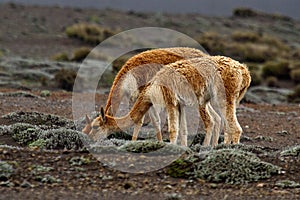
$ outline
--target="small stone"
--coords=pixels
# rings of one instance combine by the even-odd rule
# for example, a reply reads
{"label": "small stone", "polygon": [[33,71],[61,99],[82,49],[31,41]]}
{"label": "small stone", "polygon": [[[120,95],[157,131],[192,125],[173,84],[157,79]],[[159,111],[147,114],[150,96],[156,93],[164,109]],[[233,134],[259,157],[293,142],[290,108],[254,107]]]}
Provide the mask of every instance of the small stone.
{"label": "small stone", "polygon": [[21,184],[20,186],[24,188],[29,188],[33,186],[26,180],[24,180]]}
{"label": "small stone", "polygon": [[263,183],[259,183],[258,182],[257,187],[264,187],[266,185]]}
{"label": "small stone", "polygon": [[48,90],[43,90],[40,92],[40,96],[43,97],[47,97],[51,95],[51,92]]}

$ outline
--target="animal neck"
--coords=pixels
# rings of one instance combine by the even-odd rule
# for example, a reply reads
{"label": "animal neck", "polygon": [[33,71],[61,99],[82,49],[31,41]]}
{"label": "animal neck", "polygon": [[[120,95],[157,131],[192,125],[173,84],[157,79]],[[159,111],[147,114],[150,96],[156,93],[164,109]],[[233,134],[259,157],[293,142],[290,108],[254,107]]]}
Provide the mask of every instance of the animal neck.
{"label": "animal neck", "polygon": [[152,105],[152,104],[149,99],[144,96],[145,95],[140,95],[138,99],[136,101],[132,108],[128,114],[122,117],[115,117],[106,115],[106,124],[110,131],[120,131],[124,129],[128,128],[134,125],[135,124],[140,123],[142,119],[145,114],[149,109]]}

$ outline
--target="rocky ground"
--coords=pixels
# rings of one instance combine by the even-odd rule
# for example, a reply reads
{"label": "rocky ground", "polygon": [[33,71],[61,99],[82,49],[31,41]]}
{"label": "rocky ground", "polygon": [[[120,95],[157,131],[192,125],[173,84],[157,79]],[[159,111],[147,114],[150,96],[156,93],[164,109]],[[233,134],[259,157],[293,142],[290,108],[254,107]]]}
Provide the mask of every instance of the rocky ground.
{"label": "rocky ground", "polygon": [[[203,178],[194,178],[187,176],[175,178],[179,172],[175,170],[175,175],[169,171],[170,167],[166,167],[151,172],[141,173],[126,173],[107,166],[107,162],[100,162],[92,154],[85,150],[69,150],[60,146],[56,150],[20,145],[17,140],[9,134],[0,133],[1,143],[1,162],[5,161],[12,167],[11,176],[2,175],[9,172],[9,170],[0,169],[1,185],[1,199],[62,199],[69,198],[78,199],[82,198],[91,199],[97,198],[106,199],[116,199],[120,198],[131,199],[143,198],[148,199],[155,197],[162,199],[218,199],[222,198],[241,199],[296,199],[300,197],[299,183],[300,179],[298,175],[300,171],[299,147],[300,139],[299,131],[300,123],[300,112],[299,105],[258,105],[245,103],[238,108],[238,117],[244,132],[242,142],[246,152],[252,151],[262,160],[282,168],[279,174],[274,174],[269,178],[247,183],[237,184],[223,183],[226,179],[218,181],[210,181]],[[63,92],[51,92],[50,96],[40,98],[40,91],[30,92],[35,97],[9,96],[2,96],[0,101],[2,105],[0,109],[3,115],[18,111],[29,112],[33,111],[58,115],[72,120],[71,93]],[[2,127],[11,125],[21,121],[16,116],[11,119],[2,117],[0,121]],[[295,147],[292,153],[283,156],[282,151],[291,147]],[[0,89],[3,94],[9,94],[15,90]],[[111,155],[104,152],[100,158]],[[32,119],[31,124],[37,123]],[[101,96],[100,101],[106,98]],[[199,155],[197,150],[194,155]],[[251,151],[249,147],[254,147]],[[285,181],[283,185],[280,184]]]}
{"label": "rocky ground", "polygon": [[[86,137],[75,129],[82,127],[82,119],[73,122],[74,115],[72,109],[72,95],[76,94],[77,99],[81,104],[81,108],[85,108],[89,105],[90,93],[74,93],[61,90],[60,84],[62,79],[55,78],[58,72],[68,76],[62,81],[69,80],[69,74],[61,69],[77,71],[81,64],[77,62],[64,62],[51,60],[54,54],[65,52],[70,55],[77,48],[84,46],[94,46],[66,36],[65,28],[75,23],[82,22],[96,23],[116,31],[145,26],[155,26],[168,27],[185,33],[196,38],[198,34],[209,31],[215,31],[226,34],[239,29],[254,29],[284,39],[287,45],[299,47],[299,22],[277,16],[269,15],[254,18],[215,18],[192,14],[188,15],[152,14],[106,10],[100,11],[53,7],[24,6],[13,4],[0,4],[0,172],[0,199],[153,199],[300,199],[300,104],[287,104],[287,96],[292,92],[288,89],[281,89],[262,86],[251,87],[237,111],[237,115],[244,132],[241,141],[242,145],[225,146],[221,144],[213,150],[204,148],[199,145],[203,139],[203,129],[199,129],[198,134],[189,137],[190,147],[186,149],[158,143],[152,140],[141,140],[136,143],[130,143],[126,134],[113,135],[111,139],[105,139],[100,143],[84,145]],[[97,109],[105,104],[109,87],[102,88],[97,93],[95,99]],[[90,79],[94,71],[80,75],[82,79]],[[162,147],[165,147],[159,155],[148,153]],[[88,62],[84,64],[92,70],[95,63]],[[93,110],[82,109],[81,117]],[[104,61],[97,61],[96,66],[105,66]],[[125,168],[136,173],[124,172]],[[116,152],[121,154],[115,159]],[[165,132],[164,139],[169,138]],[[151,170],[152,165],[158,169]],[[74,74],[70,73],[71,79]]]}

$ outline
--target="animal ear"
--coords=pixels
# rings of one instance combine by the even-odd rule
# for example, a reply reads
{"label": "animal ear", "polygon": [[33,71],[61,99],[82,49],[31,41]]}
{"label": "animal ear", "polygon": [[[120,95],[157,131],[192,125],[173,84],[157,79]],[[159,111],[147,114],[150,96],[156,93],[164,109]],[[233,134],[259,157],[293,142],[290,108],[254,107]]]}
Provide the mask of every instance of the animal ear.
{"label": "animal ear", "polygon": [[106,119],[105,113],[103,107],[101,107],[100,112],[102,118],[105,123]]}
{"label": "animal ear", "polygon": [[112,107],[110,106],[107,111],[107,114],[111,116],[113,116],[112,109]]}
{"label": "animal ear", "polygon": [[86,124],[91,124],[91,121],[89,117],[88,116],[87,114],[85,117],[85,120]]}

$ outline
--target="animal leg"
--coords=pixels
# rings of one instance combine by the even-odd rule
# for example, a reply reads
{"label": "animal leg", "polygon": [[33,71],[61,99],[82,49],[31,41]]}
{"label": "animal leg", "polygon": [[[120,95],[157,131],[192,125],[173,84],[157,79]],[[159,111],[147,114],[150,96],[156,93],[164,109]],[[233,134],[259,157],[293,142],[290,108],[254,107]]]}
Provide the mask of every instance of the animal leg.
{"label": "animal leg", "polygon": [[212,132],[214,128],[214,122],[212,118],[210,117],[212,117],[209,113],[207,106],[207,104],[203,106],[199,106],[199,112],[201,117],[203,121],[205,126],[206,132],[205,138],[203,144],[205,146],[209,146],[211,142],[212,134]]}
{"label": "animal leg", "polygon": [[237,119],[236,114],[236,104],[234,100],[231,101],[231,102],[227,104],[226,108],[226,112],[227,124],[225,129],[224,138],[224,143],[227,144],[233,143],[234,144],[238,144],[240,140],[240,137],[242,133],[242,129]]}
{"label": "animal leg", "polygon": [[187,146],[187,138],[188,132],[187,128],[186,113],[184,106],[182,106],[180,112],[180,127],[179,131],[181,140],[181,145],[183,146]]}
{"label": "animal leg", "polygon": [[177,107],[173,105],[169,106],[167,106],[168,118],[168,126],[170,137],[170,143],[172,144],[176,144],[177,142],[178,133],[179,127],[179,112]]}
{"label": "animal leg", "polygon": [[139,131],[142,126],[144,118],[144,115],[139,122],[135,124],[132,138],[133,141],[136,141],[138,137]]}
{"label": "animal leg", "polygon": [[207,107],[208,108],[207,110],[210,116],[212,126],[213,124],[212,133],[212,145],[213,147],[217,145],[218,143],[220,133],[221,129],[221,122],[222,124],[221,118],[218,114],[212,107],[208,102]]}
{"label": "animal leg", "polygon": [[151,107],[153,108],[150,108],[149,113],[150,118],[154,127],[156,132],[156,136],[158,140],[158,141],[162,141],[161,124],[161,122],[159,114],[158,109],[155,108],[155,107]]}

